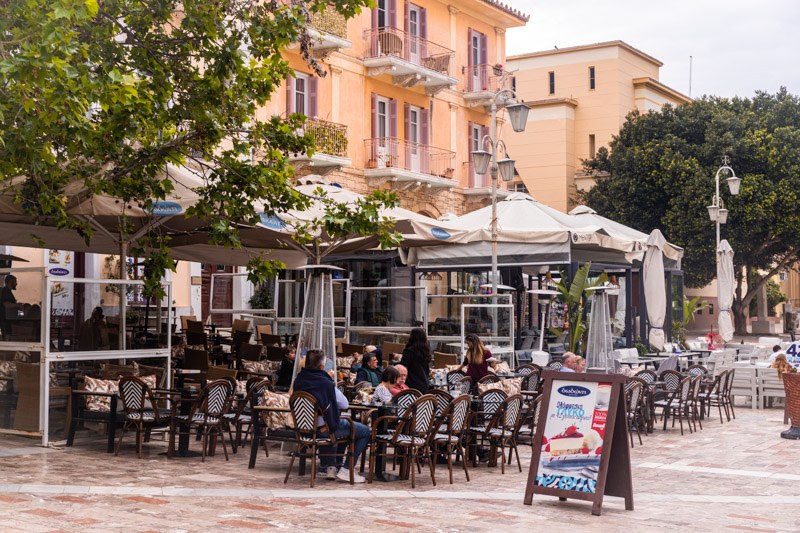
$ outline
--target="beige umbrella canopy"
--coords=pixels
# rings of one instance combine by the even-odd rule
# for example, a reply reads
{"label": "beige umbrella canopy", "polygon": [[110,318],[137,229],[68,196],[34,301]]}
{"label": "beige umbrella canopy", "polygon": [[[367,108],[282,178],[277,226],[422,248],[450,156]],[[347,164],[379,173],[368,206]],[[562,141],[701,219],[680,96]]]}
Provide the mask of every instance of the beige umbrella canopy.
{"label": "beige umbrella canopy", "polygon": [[717,275],[719,307],[718,318],[719,333],[725,342],[729,341],[733,338],[734,328],[731,309],[733,301],[735,281],[733,267],[733,257],[734,253],[730,245],[727,240],[722,240],[717,250],[718,260],[717,266],[718,270]]}
{"label": "beige umbrella canopy", "polygon": [[647,242],[647,249],[643,266],[643,275],[646,309],[651,328],[649,334],[649,344],[659,350],[664,348],[665,338],[664,325],[666,314],[667,299],[665,285],[663,258],[662,250],[667,243],[659,229],[655,229],[650,235]]}

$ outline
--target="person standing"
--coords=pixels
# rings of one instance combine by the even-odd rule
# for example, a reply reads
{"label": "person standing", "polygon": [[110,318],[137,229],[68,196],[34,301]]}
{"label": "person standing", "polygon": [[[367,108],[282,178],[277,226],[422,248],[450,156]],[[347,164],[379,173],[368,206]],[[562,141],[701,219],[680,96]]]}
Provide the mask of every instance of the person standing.
{"label": "person standing", "polygon": [[403,352],[401,363],[407,370],[407,375],[406,383],[409,387],[419,390],[422,394],[426,394],[429,388],[429,372],[431,360],[431,354],[430,349],[425,331],[421,328],[412,328],[409,339]]}
{"label": "person standing", "polygon": [[[489,360],[492,356],[491,352],[484,346],[477,334],[470,334],[466,336],[467,351],[464,360],[457,371],[462,371],[465,365],[467,367],[466,376],[471,377],[475,384],[481,379],[489,374]],[[494,369],[494,361],[491,364]]]}
{"label": "person standing", "polygon": [[18,311],[21,307],[17,302],[16,298],[13,292],[17,287],[17,278],[11,274],[7,274],[4,279],[4,285],[0,291],[0,328],[4,337],[11,335],[9,317],[17,318]]}

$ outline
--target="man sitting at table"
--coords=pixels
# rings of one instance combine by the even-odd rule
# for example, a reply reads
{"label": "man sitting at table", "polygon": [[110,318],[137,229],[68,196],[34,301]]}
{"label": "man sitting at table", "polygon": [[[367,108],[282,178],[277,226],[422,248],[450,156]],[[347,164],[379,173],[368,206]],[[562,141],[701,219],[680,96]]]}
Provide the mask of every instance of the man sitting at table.
{"label": "man sitting at table", "polygon": [[378,366],[378,360],[373,353],[365,353],[362,357],[362,362],[361,366],[357,372],[356,383],[359,383],[365,381],[369,382],[371,387],[374,388],[378,386],[381,382],[381,375],[382,371]]}
{"label": "man sitting at table", "polygon": [[[331,376],[324,371],[326,356],[322,350],[307,350],[304,367],[298,374],[294,383],[294,390],[309,392],[317,399],[322,409],[323,415],[317,419],[317,427],[322,426],[326,423],[337,439],[350,437],[350,425],[353,424],[355,437],[353,457],[353,464],[357,464],[359,458],[367,446],[371,433],[368,427],[360,423],[340,418],[340,410],[349,408],[349,403],[343,394],[336,388]],[[320,462],[326,469],[326,479],[339,479],[350,482],[350,473],[348,467],[343,464],[337,468],[338,457],[330,455],[320,457]],[[336,451],[343,459],[347,444],[339,444]],[[319,447],[322,454],[332,454],[334,450],[333,446]],[[353,476],[356,483],[365,483],[365,478],[354,471]]]}
{"label": "man sitting at table", "polygon": [[410,389],[405,383],[405,382],[408,375],[408,371],[405,366],[397,364],[393,367],[398,371],[398,375],[397,380],[394,386],[389,388],[389,391],[393,396],[404,390]]}
{"label": "man sitting at table", "polygon": [[562,357],[562,366],[559,372],[575,372],[576,362],[575,358],[575,354],[571,352],[565,352]]}

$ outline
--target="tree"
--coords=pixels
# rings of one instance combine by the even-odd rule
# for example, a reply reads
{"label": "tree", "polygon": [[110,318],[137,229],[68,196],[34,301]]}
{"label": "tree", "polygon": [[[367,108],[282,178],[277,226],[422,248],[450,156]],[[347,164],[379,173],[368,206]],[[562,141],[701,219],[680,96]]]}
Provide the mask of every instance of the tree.
{"label": "tree", "polygon": [[[735,252],[734,263],[737,284],[732,308],[737,333],[745,334],[746,312],[750,302],[769,277],[797,263],[800,252],[799,212],[796,207],[800,188],[800,100],[783,89],[773,95],[759,92],[751,99],[706,97],[678,107],[665,106],[660,112],[632,113],[610,145],[611,176],[584,193],[578,193],[578,199],[604,215],[648,233],[655,228],[661,228],[667,239],[685,248],[683,263],[686,285],[694,287],[705,286],[715,275],[715,225],[708,219],[706,208],[714,193],[714,176],[723,155],[728,155],[737,175],[743,179],[739,195],[731,197],[721,175],[721,196],[729,212],[727,224],[722,226],[722,237],[728,240]],[[767,274],[755,279],[749,274],[757,269]]]}
{"label": "tree", "polygon": [[[313,151],[313,137],[300,133],[304,116],[259,118],[256,114],[292,72],[281,53],[290,43],[299,42],[301,54],[319,77],[326,73],[313,57],[306,25],[311,12],[333,9],[350,18],[371,0],[308,0],[302,3],[273,0],[164,0],[157,2],[124,0],[11,0],[0,4],[0,96],[0,179],[4,183],[19,175],[28,178],[16,198],[33,216],[46,217],[60,227],[74,229],[90,241],[93,229],[87,221],[68,216],[67,209],[78,199],[92,193],[106,193],[147,209],[170,192],[171,183],[158,172],[168,164],[196,163],[208,173],[199,201],[187,214],[206,220],[210,243],[228,247],[240,247],[237,225],[255,225],[260,219],[253,200],[264,200],[267,217],[291,209],[305,209],[310,200],[291,189],[293,173],[286,154]],[[397,205],[395,195],[379,192],[366,198],[363,208],[345,213],[333,202],[327,203],[326,216],[335,217],[337,229],[362,235],[379,234],[383,245],[393,244],[397,236],[386,230],[387,222],[373,215],[380,207]],[[159,295],[161,276],[175,265],[169,257],[169,235],[154,230],[134,245],[132,254],[142,257],[152,275],[145,290]],[[263,279],[282,266],[254,255],[248,266],[252,281]],[[83,182],[83,190],[72,198],[64,194],[66,184]],[[119,221],[118,234],[126,236],[130,227],[124,215]],[[328,219],[302,229],[307,231],[332,225]]]}

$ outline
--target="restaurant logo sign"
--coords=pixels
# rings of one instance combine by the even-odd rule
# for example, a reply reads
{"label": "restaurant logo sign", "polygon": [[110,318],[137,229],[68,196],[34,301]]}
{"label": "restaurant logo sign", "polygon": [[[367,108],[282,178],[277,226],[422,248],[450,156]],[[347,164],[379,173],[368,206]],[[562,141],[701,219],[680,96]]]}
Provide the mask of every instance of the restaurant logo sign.
{"label": "restaurant logo sign", "polygon": [[151,209],[152,214],[160,216],[169,216],[179,214],[182,212],[182,208],[180,204],[176,202],[172,201],[156,201],[153,205]]}
{"label": "restaurant logo sign", "polygon": [[70,274],[70,272],[68,269],[64,268],[56,267],[58,268],[53,268],[49,269],[49,273],[52,275],[57,276],[66,276]]}
{"label": "restaurant logo sign", "polygon": [[558,392],[559,394],[570,397],[583,397],[588,395],[592,392],[590,390],[584,387],[578,386],[566,386],[558,388]]}
{"label": "restaurant logo sign", "polygon": [[451,237],[451,236],[446,230],[439,228],[432,228],[431,231],[432,236],[436,238],[441,240],[445,240]]}
{"label": "restaurant logo sign", "polygon": [[275,215],[268,215],[265,213],[259,213],[260,220],[262,225],[270,229],[280,231],[285,229],[287,225],[282,219]]}
{"label": "restaurant logo sign", "polygon": [[589,233],[580,233],[572,232],[572,239],[573,243],[578,244],[586,244],[592,242],[592,235]]}

